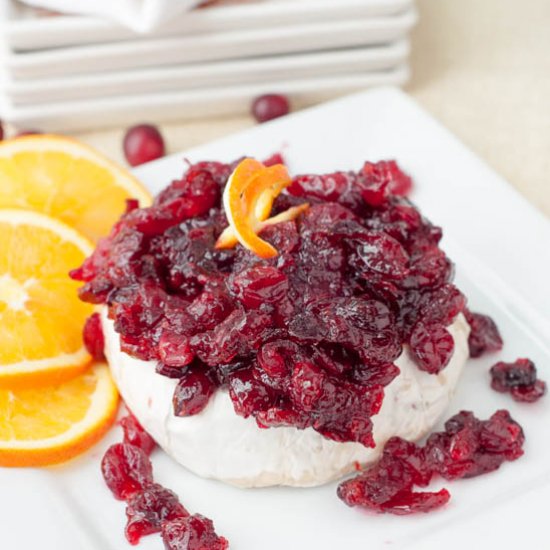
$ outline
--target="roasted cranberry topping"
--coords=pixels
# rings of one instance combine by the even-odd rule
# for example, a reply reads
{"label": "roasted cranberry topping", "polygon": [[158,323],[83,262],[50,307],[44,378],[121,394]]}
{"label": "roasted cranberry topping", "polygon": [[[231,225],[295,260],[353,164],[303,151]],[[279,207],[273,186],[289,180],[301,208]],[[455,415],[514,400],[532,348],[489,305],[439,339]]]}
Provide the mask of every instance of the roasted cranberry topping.
{"label": "roasted cranberry topping", "polygon": [[126,537],[131,544],[137,544],[142,536],[160,532],[162,523],[189,516],[189,514],[180,503],[177,496],[171,491],[158,484],[154,483],[137,493],[128,500],[126,509],[127,523],[125,531]]}
{"label": "roasted cranberry topping", "polygon": [[426,487],[434,475],[439,475],[449,480],[476,476],[497,469],[505,460],[515,460],[523,454],[524,435],[520,426],[512,419],[507,411],[497,411],[488,421],[480,421],[470,412],[462,411],[446,422],[444,431],[432,434],[423,447],[396,437],[391,438],[386,444],[381,458],[378,463],[354,478],[341,483],[338,488],[338,495],[348,506],[360,506],[375,511],[401,515],[419,512],[428,512],[445,504],[451,498],[446,488],[436,492],[414,492],[414,486]]}
{"label": "roasted cranberry topping", "polygon": [[126,131],[123,141],[123,151],[128,162],[132,166],[136,166],[162,157],[165,153],[164,139],[157,127],[149,124],[142,124],[133,126]]}
{"label": "roasted cranberry topping", "polygon": [[203,366],[194,366],[185,371],[179,381],[173,396],[173,407],[175,416],[190,416],[198,413],[204,409],[207,404],[210,397],[216,389],[216,385],[209,374]]}
{"label": "roasted cranberry topping", "polygon": [[410,187],[410,179],[392,160],[365,164],[360,171],[298,176],[273,205],[273,215],[306,200],[311,207],[297,219],[267,227],[261,235],[279,251],[279,256],[265,261],[239,245],[234,249],[218,250],[213,246],[227,224],[221,201],[222,191],[236,164],[202,162],[189,166],[185,174],[160,193],[151,208],[139,209],[133,200],[109,237],[100,242],[94,254],[71,276],[85,283],[79,294],[85,301],[107,304],[124,352],[142,359],[156,361],[158,373],[179,379],[173,402],[176,415],[199,414],[217,388],[227,389],[237,414],[254,417],[261,427],[280,426],[311,427],[330,439],[373,445],[371,416],[380,410],[384,388],[400,373],[394,363],[408,343],[420,370],[438,374],[450,361],[454,343],[446,329],[465,307],[465,298],[452,283],[452,264],[438,246],[442,231],[423,218],[410,201],[402,196]]}
{"label": "roasted cranberry topping", "polygon": [[104,352],[104,337],[102,329],[100,316],[99,313],[94,313],[86,320],[83,332],[83,341],[88,351],[95,360],[100,360],[105,359]]}
{"label": "roasted cranberry topping", "polygon": [[226,539],[216,535],[212,521],[198,514],[184,518],[177,519],[163,524],[162,529],[162,536],[166,550],[226,550],[229,546]]}
{"label": "roasted cranberry topping", "polygon": [[266,94],[255,99],[252,104],[251,112],[256,121],[262,123],[288,114],[290,107],[287,97],[277,94]]}
{"label": "roasted cranberry topping", "polygon": [[410,341],[411,351],[420,369],[432,374],[436,374],[442,370],[450,361],[454,348],[454,342],[452,336],[443,325],[439,324],[426,325],[424,322],[418,322],[415,326],[411,335]]}
{"label": "roasted cranberry topping", "polygon": [[127,521],[125,532],[127,540],[132,544],[137,544],[143,536],[161,532],[167,548],[205,550],[224,550],[229,545],[225,539],[216,535],[212,522],[201,515],[191,516],[180,502],[176,494],[153,481],[152,465],[147,455],[151,452],[155,444],[151,437],[145,432],[132,414],[120,420],[124,433],[124,443],[119,443],[111,446],[104,455],[101,466],[105,482],[117,499],[126,501],[127,505],[126,509]]}
{"label": "roasted cranberry topping", "polygon": [[101,466],[102,472],[106,483],[115,497],[120,500],[125,500],[142,490],[153,481],[152,472],[152,466],[148,456],[144,451],[133,445],[126,443],[118,443],[111,446],[104,455]]}
{"label": "roasted cranberry topping", "polygon": [[495,390],[502,393],[509,392],[516,401],[523,402],[535,402],[546,393],[546,384],[544,381],[537,379],[537,373],[535,365],[531,360],[525,358],[521,358],[511,363],[499,362],[494,365],[490,370],[491,378],[491,387]]}
{"label": "roasted cranberry topping", "polygon": [[142,450],[146,455],[150,455],[156,445],[155,441],[153,439],[143,428],[134,416],[130,414],[119,421],[123,429],[124,435],[124,443],[130,444],[135,446]]}
{"label": "roasted cranberry topping", "polygon": [[503,346],[503,341],[497,326],[491,317],[479,313],[475,313],[465,310],[466,318],[471,328],[468,344],[469,343],[470,356],[475,358],[480,356],[487,352],[492,352],[501,350]]}

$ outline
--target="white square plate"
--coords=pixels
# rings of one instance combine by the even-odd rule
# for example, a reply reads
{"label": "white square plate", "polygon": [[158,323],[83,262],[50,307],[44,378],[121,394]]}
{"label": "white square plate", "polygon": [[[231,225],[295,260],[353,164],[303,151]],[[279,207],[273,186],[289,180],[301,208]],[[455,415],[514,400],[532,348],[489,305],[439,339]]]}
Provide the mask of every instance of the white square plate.
{"label": "white square plate", "polygon": [[[508,408],[526,431],[525,456],[493,473],[475,479],[445,483],[453,495],[448,506],[432,514],[406,517],[378,516],[345,507],[335,496],[336,483],[313,489],[282,488],[241,490],[193,476],[157,450],[153,457],[157,480],[175,490],[189,509],[213,517],[218,532],[229,538],[232,550],[330,549],[361,550],[405,549],[414,550],[481,548],[508,550],[516,548],[548,549],[547,505],[550,494],[549,397],[531,405],[522,405],[490,390],[487,369],[495,360],[529,356],[538,364],[542,378],[550,379],[550,352],[543,341],[550,333],[545,315],[550,309],[547,285],[550,268],[550,227],[549,222],[453,137],[402,93],[392,89],[383,89],[352,96],[257,127],[243,133],[142,167],[135,172],[155,192],[184,171],[183,158],[228,160],[247,154],[262,158],[282,147],[292,172],[358,168],[365,159],[396,158],[416,181],[414,199],[428,216],[446,228],[446,245],[457,264],[458,283],[468,296],[473,309],[489,313],[497,320],[506,342],[503,352],[468,364],[458,392],[445,416],[466,407],[485,419],[498,408]],[[120,436],[118,428],[87,455],[67,465],[45,470],[0,470],[1,547],[6,549],[79,550],[122,550],[130,548],[123,539],[124,505],[114,500],[100,479],[99,463],[103,450]],[[160,549],[162,544],[156,535],[142,540],[142,550]]]}
{"label": "white square plate", "polygon": [[[185,13],[147,35],[156,37],[194,34],[208,32],[216,32],[252,28],[262,28],[284,26],[303,20],[318,22],[394,15],[410,7],[414,0],[317,0],[222,0],[206,9],[198,9]],[[92,17],[63,15],[49,16],[40,15],[37,10],[27,7],[15,0],[4,0],[0,5],[0,19],[3,23],[3,33],[7,46],[14,51],[22,51],[87,44],[94,44],[143,38],[143,36],[111,21]]]}
{"label": "white square plate", "polygon": [[413,9],[393,16],[370,18],[356,18],[310,22],[306,19],[296,19],[293,23],[276,27],[255,27],[238,30],[166,37],[143,38],[120,42],[98,44],[15,53],[7,51],[0,62],[8,78],[17,79],[28,79],[114,71],[133,68],[154,67],[188,63],[240,58],[247,58],[270,55],[363,46],[391,42],[405,37],[416,21],[416,13]]}
{"label": "white square plate", "polygon": [[408,41],[373,46],[260,57],[178,65],[165,67],[126,70],[99,74],[76,75],[28,80],[8,79],[3,83],[3,93],[14,107],[33,106],[63,101],[88,100],[110,97],[143,95],[148,93],[167,92],[260,83],[277,83],[282,80],[322,78],[340,75],[360,75],[392,69],[403,64],[407,58],[409,51]]}
{"label": "white square plate", "polygon": [[0,117],[20,128],[38,128],[44,131],[71,131],[133,123],[145,117],[149,120],[170,121],[181,119],[193,119],[217,116],[232,116],[248,113],[253,98],[268,93],[283,93],[289,97],[293,105],[309,105],[369,87],[384,85],[402,85],[408,78],[409,72],[406,64],[390,69],[293,79],[280,79],[276,82],[267,80],[233,85],[215,86],[131,95],[65,101],[35,105],[13,106],[8,99],[0,94]]}

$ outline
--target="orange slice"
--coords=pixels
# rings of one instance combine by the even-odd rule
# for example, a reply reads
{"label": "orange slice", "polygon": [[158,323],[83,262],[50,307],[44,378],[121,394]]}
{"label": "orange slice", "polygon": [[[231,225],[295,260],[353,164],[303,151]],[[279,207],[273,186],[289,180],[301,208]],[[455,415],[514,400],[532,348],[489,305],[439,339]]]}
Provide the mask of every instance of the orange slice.
{"label": "orange slice", "polygon": [[5,209],[0,212],[0,387],[26,387],[42,384],[56,383],[69,378],[84,370],[91,359],[83,344],[82,331],[85,320],[94,310],[93,306],[80,301],[77,294],[79,284],[68,277],[68,271],[81,263],[93,250],[93,245],[73,229],[60,221],[35,212]]}
{"label": "orange slice", "polygon": [[50,386],[40,389],[10,390],[6,389],[0,390],[0,466],[43,466],[63,462],[85,451],[101,438],[115,420],[118,402],[118,394],[106,364],[96,364],[84,373],[63,384]]}
{"label": "orange slice", "polygon": [[269,243],[258,236],[262,229],[269,225],[294,219],[310,205],[305,204],[290,208],[274,217],[268,218],[272,208],[273,202],[283,189],[291,184],[291,179],[285,166],[281,164],[265,167],[262,163],[250,158],[245,158],[236,168],[228,180],[223,195],[223,202],[226,215],[229,225],[220,236],[216,244],[216,248],[232,248],[239,242],[246,248],[263,258],[269,258],[277,256],[277,250]]}
{"label": "orange slice", "polygon": [[53,135],[33,135],[0,142],[0,208],[20,208],[38,211],[59,219],[73,227],[94,242],[100,237],[106,235],[125,209],[125,199],[137,198],[142,206],[149,206],[152,197],[130,173],[103,157],[92,149],[72,139]]}

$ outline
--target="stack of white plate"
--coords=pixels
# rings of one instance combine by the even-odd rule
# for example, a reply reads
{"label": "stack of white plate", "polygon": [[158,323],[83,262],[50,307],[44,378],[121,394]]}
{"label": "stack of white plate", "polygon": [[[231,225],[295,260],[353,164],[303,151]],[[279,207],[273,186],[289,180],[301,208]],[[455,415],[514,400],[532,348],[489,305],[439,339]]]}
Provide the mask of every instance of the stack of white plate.
{"label": "stack of white plate", "polygon": [[19,4],[16,0],[0,1],[4,50],[0,58],[0,116],[18,126],[57,131],[121,124],[138,120],[163,120],[245,113],[253,98],[264,93],[284,93],[297,103],[308,104],[374,85],[403,84],[408,77],[409,32],[417,19],[412,0],[248,0],[241,2],[226,0],[185,14],[151,34],[140,35],[109,21],[89,17],[45,14]]}

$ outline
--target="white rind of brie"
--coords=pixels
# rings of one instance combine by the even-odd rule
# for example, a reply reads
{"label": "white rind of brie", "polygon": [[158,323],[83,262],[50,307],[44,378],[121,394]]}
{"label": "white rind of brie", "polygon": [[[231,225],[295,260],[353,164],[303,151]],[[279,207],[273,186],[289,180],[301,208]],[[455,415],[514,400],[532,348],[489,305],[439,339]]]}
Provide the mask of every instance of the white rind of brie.
{"label": "white rind of brie", "polygon": [[357,463],[364,465],[377,460],[386,441],[394,435],[413,441],[418,440],[432,430],[451,400],[468,356],[468,343],[469,326],[461,314],[448,329],[454,338],[455,348],[451,361],[441,373],[432,375],[419,370],[406,349],[396,362],[401,372],[385,389],[385,396],[380,412],[372,418],[375,448],[367,448],[359,443],[350,442],[342,443],[329,440],[310,428],[302,430],[291,427],[260,429],[252,417],[244,418],[235,414],[228,392],[217,390],[202,413],[189,417],[176,417],[172,410],[172,398],[177,381],[155,373],[155,363],[138,360],[120,351],[120,338],[104,312],[102,320],[105,337],[105,351],[115,381],[125,402],[143,426],[166,452],[178,462],[199,476],[216,479],[240,487],[261,487],[279,485],[307,487],[321,485],[341,477],[353,471]]}

